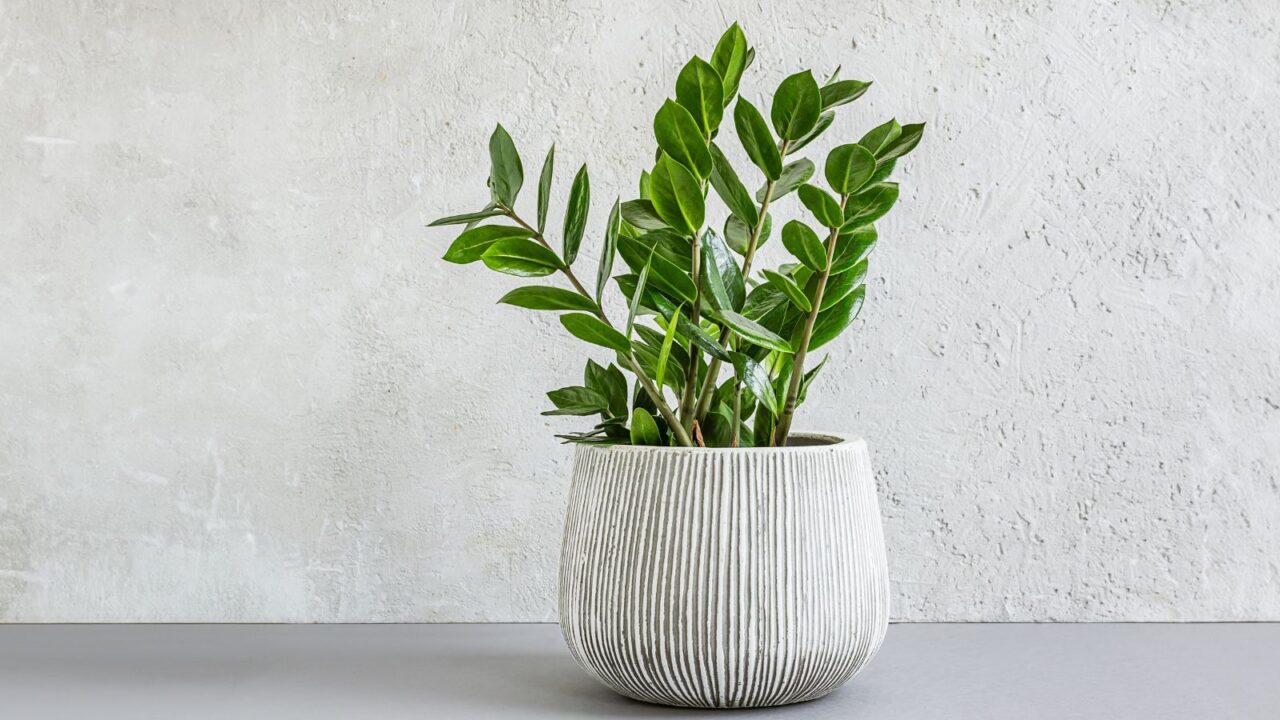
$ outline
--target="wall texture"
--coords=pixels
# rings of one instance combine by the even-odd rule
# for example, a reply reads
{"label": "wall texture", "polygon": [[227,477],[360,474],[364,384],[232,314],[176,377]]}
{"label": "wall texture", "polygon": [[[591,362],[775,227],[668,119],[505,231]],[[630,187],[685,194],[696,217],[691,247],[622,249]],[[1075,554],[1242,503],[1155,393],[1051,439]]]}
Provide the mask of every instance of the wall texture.
{"label": "wall texture", "polygon": [[438,261],[451,234],[423,228],[427,219],[484,204],[487,132],[503,120],[533,165],[557,141],[562,198],[570,168],[590,160],[597,200],[585,255],[593,259],[607,200],[629,191],[650,154],[649,121],[688,54],[706,53],[726,23],[739,18],[760,54],[746,92],[757,97],[804,63],[878,83],[820,144],[825,149],[892,115],[931,123],[925,145],[904,164],[901,207],[883,224],[866,311],[834,352],[800,425],[864,434],[872,449],[886,522],[896,618],[907,620],[1280,620],[1280,8],[1269,0],[1229,1],[806,3],[440,2],[0,1],[0,620],[551,620],[556,560],[571,452],[551,438],[573,422],[539,417],[543,391],[577,379],[583,351],[550,318],[492,305],[510,279]]}

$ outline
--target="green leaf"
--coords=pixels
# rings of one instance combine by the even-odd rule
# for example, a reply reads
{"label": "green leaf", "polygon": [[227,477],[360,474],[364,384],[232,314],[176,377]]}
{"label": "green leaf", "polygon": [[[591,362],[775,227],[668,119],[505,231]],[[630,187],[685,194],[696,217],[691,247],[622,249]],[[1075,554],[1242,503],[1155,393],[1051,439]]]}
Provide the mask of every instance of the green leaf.
{"label": "green leaf", "polygon": [[740,314],[758,321],[776,308],[787,303],[788,298],[781,290],[769,283],[764,283],[754,287],[748,295]]}
{"label": "green leaf", "polygon": [[713,52],[710,63],[722,80],[722,89],[723,102],[726,107],[737,92],[742,76],[747,64],[747,44],[745,36],[738,23],[734,22],[720,38]]}
{"label": "green leaf", "polygon": [[626,354],[630,352],[630,342],[626,337],[609,325],[593,315],[576,313],[563,315],[559,318],[561,323],[572,335],[586,342],[608,348]]}
{"label": "green leaf", "polygon": [[584,381],[586,386],[600,393],[607,399],[608,409],[605,414],[606,418],[622,419],[626,417],[629,396],[626,378],[617,366],[610,364],[607,369],[588,359],[584,374]]}
{"label": "green leaf", "polygon": [[822,109],[826,110],[846,104],[860,98],[873,83],[854,80],[845,80],[843,81],[833,81],[822,87],[820,91]]}
{"label": "green leaf", "polygon": [[869,225],[877,220],[888,212],[896,202],[899,196],[899,187],[897,183],[886,182],[871,186],[848,200],[845,207],[843,228],[851,229]]}
{"label": "green leaf", "polygon": [[696,295],[696,289],[689,271],[674,261],[674,257],[668,248],[661,247],[662,241],[670,231],[656,231],[635,239],[623,237],[619,239],[619,252],[629,267],[639,273],[645,267],[651,268],[648,280],[663,291],[684,302],[692,303]]}
{"label": "green leaf", "polygon": [[462,224],[468,224],[481,221],[492,217],[504,215],[504,211],[491,207],[480,211],[443,217],[429,223],[427,227],[432,227]]}
{"label": "green leaf", "polygon": [[837,304],[825,311],[820,311],[815,322],[809,345],[809,351],[815,350],[835,338],[848,327],[857,316],[861,309],[865,298],[865,285],[861,285]]}
{"label": "green leaf", "polygon": [[902,128],[894,118],[887,122],[874,128],[861,138],[857,144],[865,148],[878,158],[891,144],[899,138],[902,133]]}
{"label": "green leaf", "polygon": [[801,310],[807,313],[812,310],[812,303],[801,288],[788,276],[767,269],[762,271],[768,283],[782,291],[791,302]]}
{"label": "green leaf", "polygon": [[[789,164],[783,169],[774,189],[772,197],[775,201],[788,194],[809,180],[815,172],[815,166],[808,158],[802,158]],[[763,186],[757,193],[756,197],[758,201],[763,202],[765,189]]]}
{"label": "green leaf", "polygon": [[677,101],[688,110],[701,128],[705,137],[710,137],[718,127],[723,116],[724,100],[723,81],[714,68],[704,60],[695,56],[681,70],[676,81],[676,93]]}
{"label": "green leaf", "polygon": [[703,225],[705,209],[704,200],[697,178],[685,168],[673,159],[664,155],[658,162],[651,176],[652,203],[658,216],[669,225],[684,234],[693,236]]}
{"label": "green leaf", "polygon": [[659,431],[653,416],[643,408],[635,408],[631,417],[630,440],[632,446],[653,446],[661,444]]}
{"label": "green leaf", "polygon": [[486,266],[498,272],[521,277],[540,277],[552,274],[563,267],[559,258],[550,250],[535,241],[524,238],[512,238],[496,241],[480,256]]}
{"label": "green leaf", "polygon": [[874,226],[867,225],[862,227],[850,230],[842,230],[838,237],[831,272],[836,273],[842,273],[867,258],[876,243],[878,234]]}
{"label": "green leaf", "polygon": [[567,415],[584,416],[604,412],[608,410],[608,402],[606,397],[596,390],[581,386],[570,386],[547,392],[547,396],[556,407],[555,410],[541,412],[544,416]]}
{"label": "green leaf", "polygon": [[822,106],[820,89],[810,71],[806,70],[784,79],[775,93],[771,109],[771,118],[775,131],[783,140],[799,140],[816,125]]}
{"label": "green leaf", "polygon": [[728,160],[716,145],[712,144],[710,148],[710,156],[712,160],[711,184],[730,211],[748,225],[753,227],[758,220],[758,211],[750,193],[743,184]]}
{"label": "green leaf", "polygon": [[639,274],[635,289],[632,295],[626,327],[625,335],[629,341],[633,330],[635,319],[640,307],[648,281],[652,266],[654,252],[651,248],[650,254]]}
{"label": "green leaf", "polygon": [[818,137],[830,127],[834,120],[834,112],[824,112],[819,115],[818,120],[814,127],[800,139],[791,142],[788,146],[788,154],[794,154]]}
{"label": "green leaf", "polygon": [[843,217],[840,205],[832,196],[818,187],[810,184],[804,184],[797,190],[801,201],[820,223],[827,228],[839,228],[843,222]]}
{"label": "green leaf", "polygon": [[[824,311],[842,301],[859,286],[864,283],[868,270],[868,262],[864,259],[846,271],[830,276],[826,284],[820,310]],[[816,289],[817,275],[808,284]]]}
{"label": "green leaf", "polygon": [[642,230],[657,230],[669,227],[667,223],[659,217],[653,205],[649,200],[640,199],[623,202],[621,206],[622,218],[631,225]]}
{"label": "green leaf", "polygon": [[677,306],[673,320],[667,320],[667,325],[656,364],[656,376],[654,381],[657,386],[661,387],[665,379],[666,366],[669,361],[681,316],[681,308]]}
{"label": "green leaf", "polygon": [[757,108],[744,98],[740,97],[735,106],[734,113],[735,125],[738,137],[751,161],[758,167],[768,180],[777,180],[783,171],[782,166],[782,159],[775,141],[763,117]]}
{"label": "green leaf", "polygon": [[497,226],[483,226],[464,231],[451,245],[442,258],[448,262],[460,264],[467,264],[480,260],[485,251],[496,242],[508,239],[525,239],[534,236],[533,232],[521,227]]}
{"label": "green leaf", "polygon": [[[749,245],[752,232],[752,228],[748,226],[735,216],[731,216],[726,220],[724,235],[726,242],[731,249],[741,255],[745,255]],[[757,249],[763,246],[770,236],[772,227],[772,214],[767,214],[764,220],[764,225],[757,240]]]}
{"label": "green leaf", "polygon": [[597,305],[601,302],[603,293],[612,270],[622,221],[620,213],[620,203],[616,199],[608,218],[602,251],[599,261],[597,272],[596,299]]}
{"label": "green leaf", "polygon": [[888,179],[894,170],[896,165],[896,161],[892,160],[882,163],[878,163],[876,170],[866,184],[868,186],[878,184]]}
{"label": "green leaf", "polygon": [[523,182],[523,171],[520,157],[510,136],[499,123],[490,137],[489,146],[491,165],[489,184],[494,197],[505,206],[509,208],[513,207]]}
{"label": "green leaf", "polygon": [[815,232],[806,225],[798,221],[793,220],[788,222],[782,229],[782,241],[787,250],[807,267],[819,272],[826,267],[826,251],[821,241]]}
{"label": "green leaf", "polygon": [[745,300],[745,284],[740,270],[725,241],[716,233],[709,229],[703,235],[701,247],[705,280],[714,305],[719,309],[738,310]]}
{"label": "green leaf", "polygon": [[891,161],[906,154],[915,148],[922,138],[925,124],[910,124],[902,127],[900,135],[879,153],[876,154],[879,162],[883,163]]}
{"label": "green leaf", "polygon": [[876,157],[865,148],[856,144],[846,144],[834,148],[828,155],[825,166],[825,176],[832,189],[842,195],[852,195],[864,186],[875,172],[877,165]]}
{"label": "green leaf", "polygon": [[820,370],[824,367],[830,356],[825,354],[823,359],[815,366],[803,375],[797,398],[797,405],[802,404],[807,396],[807,391],[809,386],[817,376]]}
{"label": "green leaf", "polygon": [[563,255],[566,265],[571,265],[576,258],[584,232],[589,210],[590,198],[590,185],[587,167],[584,163],[577,173],[572,184],[565,216],[563,231]]}
{"label": "green leaf", "polygon": [[539,233],[544,232],[546,219],[549,206],[550,193],[554,169],[554,161],[555,147],[553,143],[546,156],[541,172],[539,181],[537,203],[537,226]]}
{"label": "green leaf", "polygon": [[598,310],[596,303],[576,292],[554,287],[528,286],[512,290],[497,301],[501,303],[534,310],[579,310],[593,313]]}
{"label": "green leaf", "polygon": [[715,311],[714,315],[721,320],[738,335],[749,342],[766,348],[789,354],[793,352],[792,346],[785,340],[762,325],[746,317],[731,311]]}
{"label": "green leaf", "polygon": [[692,172],[699,178],[707,178],[710,174],[712,161],[704,134],[697,122],[686,108],[668,99],[663,104],[655,116],[653,127],[657,142],[662,151]]}
{"label": "green leaf", "polygon": [[669,321],[674,318],[677,323],[677,329],[680,334],[687,338],[705,352],[713,357],[726,361],[730,360],[727,350],[703,328],[686,317],[677,313],[678,308],[660,296],[654,296],[658,311]]}
{"label": "green leaf", "polygon": [[767,370],[744,353],[731,353],[735,374],[772,415],[778,415],[779,409],[777,397],[773,390],[771,380]]}

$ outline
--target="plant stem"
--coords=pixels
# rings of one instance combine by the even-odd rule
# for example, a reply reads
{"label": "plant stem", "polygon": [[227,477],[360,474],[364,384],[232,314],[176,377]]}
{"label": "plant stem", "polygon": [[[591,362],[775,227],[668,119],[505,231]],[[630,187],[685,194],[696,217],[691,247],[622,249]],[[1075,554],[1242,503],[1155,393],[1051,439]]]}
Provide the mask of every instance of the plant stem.
{"label": "plant stem", "polygon": [[[691,351],[686,372],[686,380],[679,406],[680,419],[685,429],[691,431],[695,419],[694,408],[699,353]],[[695,232],[692,239],[691,276],[695,290],[695,294],[690,310],[690,320],[696,327],[700,322],[700,307],[701,299],[700,276],[700,255],[701,251],[699,234]],[[713,382],[709,375],[708,382]]]}
{"label": "plant stem", "polygon": [[[633,353],[628,353],[626,359],[637,380],[653,401],[658,410],[671,429],[678,443],[684,446],[693,446],[693,441],[665,400],[661,391],[647,375]],[[562,265],[561,270],[579,294],[592,300],[596,307],[595,314],[603,322],[612,327],[611,323],[599,303],[595,303],[594,298],[586,289],[567,265]],[[534,234],[533,238],[549,250],[554,251],[541,233],[527,223],[511,208],[501,207],[509,218]]]}
{"label": "plant stem", "polygon": [[[793,360],[793,367],[787,395],[772,438],[773,446],[786,446],[797,401],[799,390],[804,374],[804,362],[816,320],[820,310],[834,255],[835,246],[839,235],[839,228],[832,228],[827,241],[825,269],[819,272],[815,295],[812,301],[812,308],[807,317],[799,346],[796,350]],[[839,203],[842,214],[848,199],[848,195],[842,195]]]}

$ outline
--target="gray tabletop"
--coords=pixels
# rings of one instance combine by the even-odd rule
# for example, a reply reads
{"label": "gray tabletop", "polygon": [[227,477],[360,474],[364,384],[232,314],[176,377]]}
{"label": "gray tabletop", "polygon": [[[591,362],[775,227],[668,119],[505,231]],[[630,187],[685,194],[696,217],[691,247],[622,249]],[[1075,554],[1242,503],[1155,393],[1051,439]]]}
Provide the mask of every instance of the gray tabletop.
{"label": "gray tabletop", "polygon": [[572,662],[554,625],[287,625],[0,626],[0,717],[11,718],[298,718],[412,718],[719,717],[732,714],[786,718],[998,719],[1125,718],[1268,719],[1280,718],[1280,624],[1159,624],[1049,625],[932,624],[892,626],[882,651],[861,675],[828,697],[805,704],[761,711],[700,712],[649,706],[616,696],[587,678]]}

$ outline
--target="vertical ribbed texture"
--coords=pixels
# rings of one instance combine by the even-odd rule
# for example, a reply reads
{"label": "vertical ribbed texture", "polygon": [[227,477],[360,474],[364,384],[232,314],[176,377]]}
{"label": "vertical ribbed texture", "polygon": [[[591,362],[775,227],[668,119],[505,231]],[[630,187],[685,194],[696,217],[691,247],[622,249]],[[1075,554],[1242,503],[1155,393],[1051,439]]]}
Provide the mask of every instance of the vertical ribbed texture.
{"label": "vertical ribbed texture", "polygon": [[849,680],[875,653],[887,630],[889,593],[884,545],[873,478],[863,440],[843,439],[833,445],[779,449],[704,450],[578,446],[559,571],[561,630],[574,657],[589,673],[619,693],[647,702],[690,707],[757,707],[798,702],[822,696]]}

